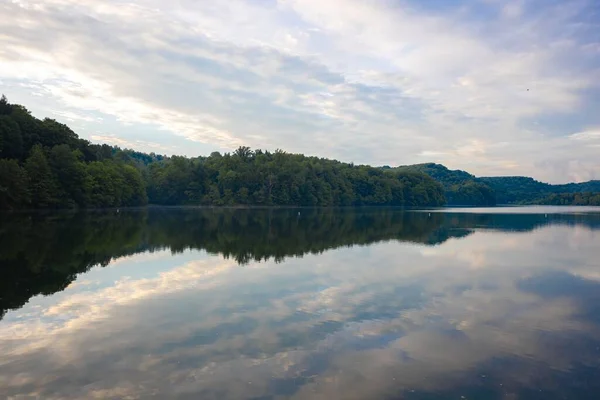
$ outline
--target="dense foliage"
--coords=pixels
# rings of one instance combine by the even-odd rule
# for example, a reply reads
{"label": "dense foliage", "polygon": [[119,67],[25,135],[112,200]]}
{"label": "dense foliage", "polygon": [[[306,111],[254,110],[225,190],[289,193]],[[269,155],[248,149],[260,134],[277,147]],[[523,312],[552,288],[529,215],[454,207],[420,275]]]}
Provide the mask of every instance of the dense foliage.
{"label": "dense foliage", "polygon": [[600,193],[586,192],[588,193],[554,193],[543,198],[535,200],[532,204],[555,205],[577,205],[600,206]]}
{"label": "dense foliage", "polygon": [[241,147],[231,154],[214,153],[210,156],[190,159],[182,157],[172,157],[150,165],[147,172],[149,198],[151,203],[163,205],[190,204],[213,205],[267,205],[340,206],[385,205],[404,206],[443,205],[445,201],[441,186],[428,176],[419,173],[387,172],[368,166],[356,166],[331,160],[283,152],[253,151],[246,147]]}
{"label": "dense foliage", "polygon": [[107,145],[96,145],[80,138],[65,125],[51,119],[40,120],[32,116],[23,106],[10,104],[3,95],[0,101],[0,209],[35,208],[111,207],[122,206],[139,206],[147,203],[145,185],[140,170],[131,162],[127,162],[128,156],[122,158],[118,150]]}
{"label": "dense foliage", "polygon": [[448,205],[475,206],[487,206],[496,204],[496,196],[492,188],[474,176],[464,171],[458,170],[450,170],[443,165],[430,163],[397,167],[396,171],[424,173],[430,176],[443,185]]}
{"label": "dense foliage", "polygon": [[425,174],[404,172],[385,172],[378,168],[342,163],[337,161],[277,151],[273,153],[241,147],[231,154],[214,153],[207,157],[188,158],[179,156],[165,157],[102,145],[96,145],[80,138],[66,126],[50,119],[37,120],[22,106],[9,104],[4,96],[0,104],[0,209],[30,208],[89,208],[145,205],[148,201],[160,205],[187,205],[342,206],[383,205],[406,206],[437,206],[446,203],[441,186]]}
{"label": "dense foliage", "polygon": [[[579,205],[584,204],[578,200],[585,193],[592,197],[596,195],[600,194],[600,181],[597,180],[580,183],[572,183],[560,185],[553,185],[537,181],[528,177],[523,177],[516,176],[512,177],[483,177],[478,179],[494,189],[496,193],[497,200],[499,204],[546,204]],[[561,203],[556,203],[556,196],[551,195],[561,195]],[[562,194],[571,194],[574,196],[562,196]],[[580,195],[575,203],[577,192]],[[567,202],[570,198],[571,202]]]}
{"label": "dense foliage", "polygon": [[394,170],[425,173],[443,185],[448,205],[479,206],[486,206],[500,204],[533,204],[556,205],[600,205],[598,198],[600,194],[600,180],[579,183],[572,183],[560,185],[553,185],[537,181],[529,177],[512,176],[506,177],[476,177],[464,171],[458,170],[450,170],[441,164],[428,163],[386,169]]}

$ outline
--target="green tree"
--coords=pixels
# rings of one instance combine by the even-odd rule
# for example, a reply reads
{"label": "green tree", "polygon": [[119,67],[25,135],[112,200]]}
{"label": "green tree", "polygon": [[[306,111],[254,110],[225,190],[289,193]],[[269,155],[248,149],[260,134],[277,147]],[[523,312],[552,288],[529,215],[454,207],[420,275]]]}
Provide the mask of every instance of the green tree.
{"label": "green tree", "polygon": [[40,144],[41,127],[41,121],[31,115],[31,113],[24,107],[20,105],[12,105],[12,109],[10,117],[19,125],[23,141],[24,155],[28,153],[31,148],[36,144]]}
{"label": "green tree", "polygon": [[3,93],[0,99],[0,115],[10,115],[12,111],[12,106],[8,101],[5,95]]}
{"label": "green tree", "polygon": [[56,182],[42,147],[38,144],[32,148],[30,154],[25,163],[25,169],[29,178],[29,187],[31,198],[31,205],[35,208],[45,208],[55,206],[57,199],[57,187]]}
{"label": "green tree", "polygon": [[9,116],[5,115],[0,115],[0,142],[2,145],[0,149],[0,158],[22,159],[23,154],[23,139],[19,125]]}
{"label": "green tree", "polygon": [[99,208],[119,206],[123,198],[122,189],[125,183],[116,166],[110,161],[97,161],[87,164],[87,172],[89,179],[88,204],[89,207]]}
{"label": "green tree", "polygon": [[45,118],[40,125],[41,130],[39,139],[41,144],[44,146],[51,147],[59,145],[67,145],[74,149],[78,148],[80,144],[78,136],[67,126],[64,124],[60,123],[53,119]]}
{"label": "green tree", "polygon": [[16,160],[10,160],[0,159],[0,208],[5,209],[10,209],[23,208],[27,206],[29,202],[29,195],[27,181],[27,175],[24,169],[20,166]]}
{"label": "green tree", "polygon": [[235,155],[239,157],[242,161],[247,161],[253,156],[253,152],[252,151],[249,147],[245,146],[241,146],[235,151]]}
{"label": "green tree", "polygon": [[59,189],[59,205],[63,207],[72,207],[74,206],[85,207],[89,190],[89,184],[88,175],[84,164],[81,160],[82,156],[79,151],[73,150],[66,144],[53,146],[49,154],[49,163],[54,174],[57,178]]}
{"label": "green tree", "polygon": [[122,165],[120,169],[123,177],[124,187],[127,189],[120,204],[117,205],[128,206],[137,206],[146,205],[148,201],[145,184],[140,171],[131,165]]}

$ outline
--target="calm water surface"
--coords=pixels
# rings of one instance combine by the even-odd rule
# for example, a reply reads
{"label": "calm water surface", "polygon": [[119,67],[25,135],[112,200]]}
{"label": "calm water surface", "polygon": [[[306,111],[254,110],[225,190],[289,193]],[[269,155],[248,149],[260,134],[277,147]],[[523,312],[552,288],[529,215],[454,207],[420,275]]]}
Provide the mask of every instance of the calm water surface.
{"label": "calm water surface", "polygon": [[163,209],[75,214],[0,215],[0,398],[31,399],[429,399],[600,399],[600,208],[528,208],[403,211],[390,209],[340,210],[257,210]]}

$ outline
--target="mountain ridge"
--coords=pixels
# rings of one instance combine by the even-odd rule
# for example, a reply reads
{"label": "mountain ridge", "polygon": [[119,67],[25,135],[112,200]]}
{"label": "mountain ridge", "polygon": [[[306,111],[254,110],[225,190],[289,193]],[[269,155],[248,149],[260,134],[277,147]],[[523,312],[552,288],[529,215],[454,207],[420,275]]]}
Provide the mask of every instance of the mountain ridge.
{"label": "mountain ridge", "polygon": [[478,177],[464,170],[452,170],[441,164],[435,163],[422,163],[410,165],[403,165],[396,167],[383,167],[384,169],[407,172],[418,172],[427,174],[443,185],[448,205],[455,205],[478,206],[504,204],[513,204],[600,205],[600,180],[593,180],[577,183],[552,184],[539,181],[534,178],[525,176],[510,176]]}

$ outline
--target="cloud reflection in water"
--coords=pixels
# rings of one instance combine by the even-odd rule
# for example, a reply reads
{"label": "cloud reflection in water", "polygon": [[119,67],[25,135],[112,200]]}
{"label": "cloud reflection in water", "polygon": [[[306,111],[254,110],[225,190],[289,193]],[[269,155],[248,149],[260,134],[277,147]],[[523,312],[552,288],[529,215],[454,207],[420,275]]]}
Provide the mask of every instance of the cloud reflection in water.
{"label": "cloud reflection in water", "polygon": [[20,310],[9,312],[0,324],[0,395],[7,397],[21,395],[45,398],[105,398],[310,399],[427,398],[436,394],[444,398],[545,398],[559,398],[563,394],[592,395],[600,386],[585,375],[600,368],[600,294],[598,255],[599,231],[590,228],[551,225],[528,232],[477,231],[465,237],[448,240],[433,247],[413,243],[383,242],[361,247],[341,248],[277,263],[272,260],[239,265],[233,260],[190,249],[174,257],[167,252],[156,254],[160,268],[151,276],[143,275],[135,260],[148,254],[132,256],[110,269],[95,269],[79,277],[67,290],[50,298],[34,298]]}

